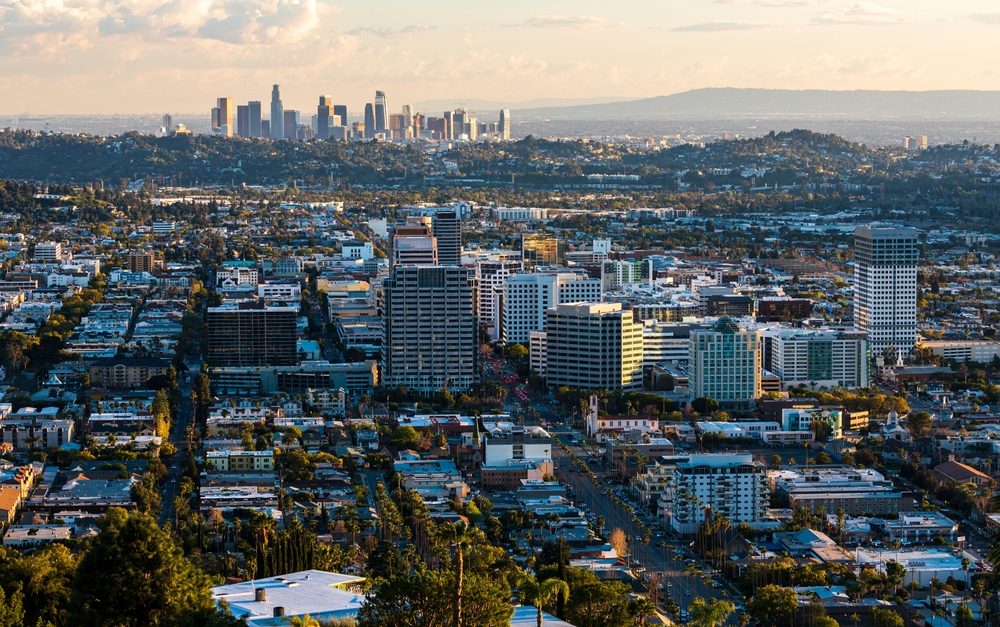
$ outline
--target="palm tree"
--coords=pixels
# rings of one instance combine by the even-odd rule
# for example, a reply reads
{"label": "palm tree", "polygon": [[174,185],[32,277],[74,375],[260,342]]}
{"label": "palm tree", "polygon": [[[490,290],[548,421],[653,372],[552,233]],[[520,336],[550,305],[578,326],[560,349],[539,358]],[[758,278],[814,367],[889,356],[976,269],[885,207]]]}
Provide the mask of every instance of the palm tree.
{"label": "palm tree", "polygon": [[466,521],[460,521],[446,527],[443,535],[449,540],[454,553],[455,581],[453,615],[453,627],[461,627],[462,613],[462,601],[464,566],[463,546],[469,541],[469,529]]}
{"label": "palm tree", "polygon": [[569,597],[569,587],[562,579],[552,578],[540,581],[533,577],[525,576],[520,583],[520,588],[525,600],[531,603],[537,610],[537,627],[543,627],[543,606],[547,603],[561,594],[565,597]]}

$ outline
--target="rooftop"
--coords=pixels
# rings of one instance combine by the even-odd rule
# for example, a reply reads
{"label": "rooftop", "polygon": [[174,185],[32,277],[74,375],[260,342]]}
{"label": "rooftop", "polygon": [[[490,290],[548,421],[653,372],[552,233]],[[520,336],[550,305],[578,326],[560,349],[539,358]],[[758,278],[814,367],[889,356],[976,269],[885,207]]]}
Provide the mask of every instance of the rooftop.
{"label": "rooftop", "polygon": [[[213,598],[217,603],[225,601],[235,617],[245,619],[251,627],[277,625],[285,625],[291,617],[309,614],[313,619],[324,620],[341,617],[352,617],[356,615],[364,599],[363,593],[348,590],[349,585],[362,583],[365,578],[317,570],[308,570],[280,576],[215,587],[211,590]],[[284,608],[284,618],[274,618],[275,608]],[[256,601],[257,590],[264,590],[264,601]]]}

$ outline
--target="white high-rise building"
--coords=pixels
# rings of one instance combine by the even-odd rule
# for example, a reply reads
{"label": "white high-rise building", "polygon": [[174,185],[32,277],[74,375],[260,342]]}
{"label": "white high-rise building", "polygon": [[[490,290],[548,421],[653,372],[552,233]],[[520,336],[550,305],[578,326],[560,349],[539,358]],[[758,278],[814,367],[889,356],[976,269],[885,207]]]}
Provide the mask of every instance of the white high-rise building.
{"label": "white high-rise building", "polygon": [[479,261],[476,265],[476,275],[479,285],[479,320],[491,339],[495,341],[500,339],[501,304],[503,299],[504,287],[509,276],[521,272],[522,266],[520,261]]}
{"label": "white high-rise building", "polygon": [[855,253],[854,318],[856,328],[867,332],[872,354],[877,357],[888,356],[893,362],[901,355],[909,354],[917,342],[917,230],[910,228],[883,228],[857,227],[855,234]]}
{"label": "white high-rise building", "polygon": [[659,505],[671,528],[679,534],[694,534],[707,517],[722,515],[734,526],[759,522],[765,519],[770,497],[770,488],[765,467],[754,459],[751,453],[722,453],[718,454],[693,454],[687,457],[672,458],[673,466],[670,480],[665,482],[665,487]]}
{"label": "white high-rise building", "polygon": [[761,396],[762,366],[762,354],[758,330],[741,328],[734,320],[724,316],[711,329],[691,331],[689,349],[689,393],[692,400],[703,397],[715,399],[724,407],[734,409],[745,409],[752,406],[755,399]]}
{"label": "white high-rise building", "polygon": [[761,335],[764,346],[764,367],[779,377],[784,387],[804,386],[814,388],[832,388],[837,387],[852,388],[867,387],[869,383],[869,364],[866,332],[854,329],[811,329],[775,327],[762,330]]}
{"label": "white high-rise building", "polygon": [[509,276],[505,282],[501,321],[502,326],[501,337],[505,343],[529,343],[531,331],[545,330],[545,310],[560,304],[580,302],[600,302],[602,293],[600,280],[567,272],[562,273],[534,274],[521,273]]}

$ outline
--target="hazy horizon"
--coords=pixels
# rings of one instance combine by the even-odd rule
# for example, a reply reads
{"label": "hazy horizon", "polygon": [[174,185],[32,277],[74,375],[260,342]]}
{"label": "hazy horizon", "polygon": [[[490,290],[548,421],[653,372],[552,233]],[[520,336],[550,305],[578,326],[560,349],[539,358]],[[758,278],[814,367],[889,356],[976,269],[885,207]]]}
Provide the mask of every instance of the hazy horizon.
{"label": "hazy horizon", "polygon": [[449,0],[420,4],[389,0],[373,3],[356,0],[11,0],[0,5],[0,109],[3,115],[121,115],[163,112],[208,112],[218,96],[267,102],[272,82],[281,84],[286,107],[309,111],[322,93],[356,111],[378,88],[387,92],[392,111],[409,102],[473,99],[512,104],[535,100],[634,99],[673,94],[704,87],[785,89],[888,90],[1000,90],[1000,74],[981,44],[1000,30],[1000,12],[992,0],[967,0],[942,6],[937,0],[689,0],[602,2],[595,0],[467,4]]}

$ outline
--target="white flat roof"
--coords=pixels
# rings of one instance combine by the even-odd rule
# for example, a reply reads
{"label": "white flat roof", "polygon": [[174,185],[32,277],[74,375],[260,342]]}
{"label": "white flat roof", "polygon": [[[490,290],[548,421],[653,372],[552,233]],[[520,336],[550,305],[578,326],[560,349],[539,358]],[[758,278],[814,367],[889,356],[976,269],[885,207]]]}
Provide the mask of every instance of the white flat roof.
{"label": "white flat roof", "polygon": [[[308,570],[280,576],[214,587],[211,595],[217,603],[225,601],[236,618],[245,618],[250,625],[284,624],[274,622],[274,608],[283,607],[286,619],[307,614],[314,618],[355,615],[364,601],[364,595],[341,589],[349,584],[362,582],[365,578],[317,570]],[[265,589],[266,599],[261,602],[256,601],[256,590]]]}

